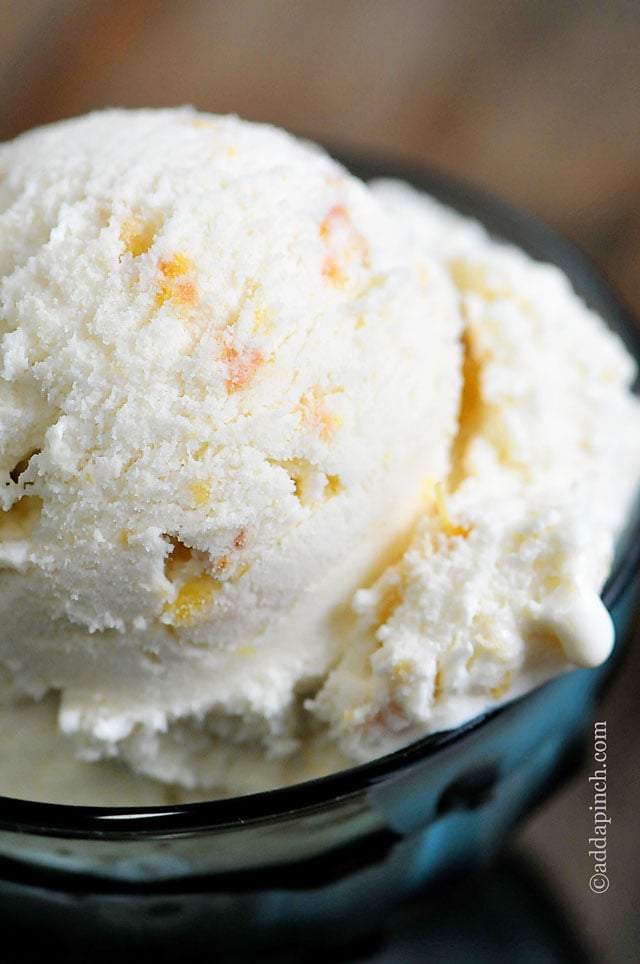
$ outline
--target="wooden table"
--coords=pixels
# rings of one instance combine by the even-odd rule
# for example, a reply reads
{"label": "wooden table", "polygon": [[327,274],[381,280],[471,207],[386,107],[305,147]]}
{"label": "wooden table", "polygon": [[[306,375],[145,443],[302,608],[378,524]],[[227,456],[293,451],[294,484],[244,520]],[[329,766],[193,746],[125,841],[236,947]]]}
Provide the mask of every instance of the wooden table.
{"label": "wooden table", "polygon": [[[227,0],[0,0],[0,139],[8,138],[31,126],[106,105],[153,106],[192,103],[202,109],[276,123],[318,139],[437,165],[528,209],[563,231],[600,265],[636,315],[640,317],[640,5],[632,0],[570,2],[534,0]],[[638,646],[601,708],[611,738],[610,805],[614,820],[610,854],[612,886],[607,895],[595,896],[588,890],[588,763],[570,788],[528,823],[516,840],[544,869],[568,917],[593,946],[596,961],[631,961],[640,955],[640,823],[640,755],[637,747],[640,711],[637,690]]]}

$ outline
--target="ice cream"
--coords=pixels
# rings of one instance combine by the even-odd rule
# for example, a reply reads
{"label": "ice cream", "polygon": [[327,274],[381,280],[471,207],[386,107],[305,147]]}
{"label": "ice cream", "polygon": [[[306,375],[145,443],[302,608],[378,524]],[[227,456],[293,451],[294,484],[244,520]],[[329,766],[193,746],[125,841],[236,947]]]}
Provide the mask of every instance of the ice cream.
{"label": "ice cream", "polygon": [[374,747],[396,748],[399,738],[455,726],[497,702],[516,696],[571,665],[595,666],[608,657],[614,640],[611,621],[598,595],[611,565],[615,536],[629,514],[638,486],[640,455],[639,401],[626,390],[635,377],[632,362],[596,316],[585,309],[558,268],[534,263],[524,253],[491,240],[485,230],[399,183],[376,184],[376,194],[415,231],[415,247],[431,252],[448,269],[460,295],[464,324],[464,373],[459,432],[454,443],[450,475],[430,486],[431,508],[418,523],[409,549],[373,586],[356,592],[352,606],[361,618],[357,642],[346,651],[313,705],[350,758],[368,759]]}
{"label": "ice cream", "polygon": [[[252,791],[293,781],[372,757],[508,698],[575,664],[596,665],[611,651],[613,629],[598,595],[640,476],[640,406],[628,391],[634,366],[617,339],[581,303],[560,274],[490,240],[481,230],[405,187],[386,182],[367,187],[316,148],[266,126],[184,110],[100,112],[29,133],[0,148],[0,494],[0,692],[0,792],[110,802]],[[42,733],[60,776],[38,787],[39,766],[11,766],[17,746],[33,747]],[[95,775],[117,773],[117,801]]]}

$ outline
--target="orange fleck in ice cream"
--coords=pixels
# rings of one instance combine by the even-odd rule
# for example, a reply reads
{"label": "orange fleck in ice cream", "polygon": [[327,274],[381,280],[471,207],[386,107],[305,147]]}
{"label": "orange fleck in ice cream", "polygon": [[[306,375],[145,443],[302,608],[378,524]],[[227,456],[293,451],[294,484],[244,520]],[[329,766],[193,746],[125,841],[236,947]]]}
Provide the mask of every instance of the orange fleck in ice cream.
{"label": "orange fleck in ice cream", "polygon": [[176,254],[169,260],[160,260],[158,267],[160,277],[157,286],[156,305],[160,306],[169,300],[177,305],[193,305],[198,301],[197,289],[192,277],[194,270],[192,263],[187,257],[181,254]]}
{"label": "orange fleck in ice cream", "polygon": [[300,414],[303,424],[317,432],[321,440],[325,442],[330,440],[334,432],[342,423],[341,417],[330,410],[323,399],[322,393],[315,387],[310,393],[305,393],[299,400],[296,409]]}
{"label": "orange fleck in ice cream", "polygon": [[360,233],[356,230],[349,212],[344,204],[333,205],[320,224],[320,235],[326,247],[326,252],[322,266],[322,275],[336,287],[343,287],[348,281],[349,273],[354,261],[359,261],[362,266],[369,266],[369,250],[366,242]]}
{"label": "orange fleck in ice cream", "polygon": [[241,391],[247,388],[253,381],[264,360],[260,352],[252,348],[246,348],[239,350],[233,347],[224,347],[222,357],[227,370],[226,387],[229,394]]}

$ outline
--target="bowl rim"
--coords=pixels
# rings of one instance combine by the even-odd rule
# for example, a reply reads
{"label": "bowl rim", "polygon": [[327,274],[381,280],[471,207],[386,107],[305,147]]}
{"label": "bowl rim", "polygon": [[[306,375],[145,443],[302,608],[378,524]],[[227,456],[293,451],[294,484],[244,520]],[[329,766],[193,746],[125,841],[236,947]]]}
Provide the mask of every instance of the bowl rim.
{"label": "bowl rim", "polygon": [[[453,729],[429,734],[392,753],[346,769],[297,784],[246,795],[176,805],[102,807],[34,801],[0,795],[0,830],[40,836],[107,840],[196,834],[286,819],[305,810],[313,810],[362,793],[389,777],[457,742],[531,695],[527,693],[481,714]],[[405,158],[368,151],[355,153],[343,145],[327,145],[331,154],[351,172],[366,181],[381,178],[401,179],[466,216],[480,221],[496,239],[516,245],[537,260],[556,264],[567,274],[577,294],[617,332],[640,367],[640,329],[598,265],[551,225],[525,210],[465,180],[426,163],[408,162]],[[601,595],[610,611],[617,603],[640,565],[640,516],[630,524]]]}

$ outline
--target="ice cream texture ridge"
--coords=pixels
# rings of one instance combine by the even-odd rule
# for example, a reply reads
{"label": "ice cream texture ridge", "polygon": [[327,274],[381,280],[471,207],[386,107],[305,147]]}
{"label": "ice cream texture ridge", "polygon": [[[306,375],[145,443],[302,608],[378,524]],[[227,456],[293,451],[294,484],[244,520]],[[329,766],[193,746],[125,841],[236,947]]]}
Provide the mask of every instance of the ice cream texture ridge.
{"label": "ice cream texture ridge", "polygon": [[245,793],[284,785],[375,758],[429,733],[455,726],[576,666],[597,666],[609,656],[615,633],[600,594],[640,481],[640,403],[631,390],[636,367],[619,338],[580,300],[561,271],[491,237],[483,228],[397,180],[361,182],[319,148],[266,125],[173,107],[165,110],[107,110],[37,129],[0,146],[0,793],[69,802],[147,804]]}

